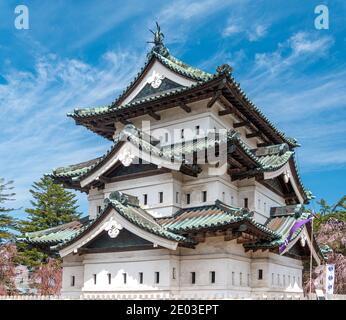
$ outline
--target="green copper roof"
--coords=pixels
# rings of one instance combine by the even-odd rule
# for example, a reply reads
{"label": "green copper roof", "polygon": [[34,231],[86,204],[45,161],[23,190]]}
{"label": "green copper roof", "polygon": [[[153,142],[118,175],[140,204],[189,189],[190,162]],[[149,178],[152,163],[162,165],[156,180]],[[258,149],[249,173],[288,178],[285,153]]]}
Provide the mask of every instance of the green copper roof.
{"label": "green copper roof", "polygon": [[[271,209],[271,216],[264,225],[257,222],[253,219],[253,213],[245,209],[227,205],[218,200],[212,205],[208,205],[190,208],[182,208],[171,217],[163,218],[154,218],[145,210],[139,206],[136,198],[117,192],[113,192],[105,201],[105,207],[95,220],[90,221],[86,218],[81,220],[62,225],[54,228],[26,234],[25,238],[19,239],[33,244],[44,244],[51,245],[53,249],[60,249],[70,244],[90,231],[112,208],[124,218],[141,229],[161,237],[187,245],[193,245],[197,243],[186,235],[200,231],[224,229],[233,225],[239,228],[257,230],[256,232],[262,234],[262,240],[255,243],[248,244],[244,244],[244,248],[253,249],[259,248],[264,249],[275,248],[283,244],[295,222],[306,219],[309,215],[301,205],[276,208]],[[303,228],[302,226],[293,235],[291,241],[294,241],[300,234]]]}
{"label": "green copper roof", "polygon": [[[67,116],[75,118],[81,118],[93,116],[104,115],[112,113],[115,111],[124,110],[149,102],[161,100],[159,99],[163,98],[173,96],[184,92],[197,87],[205,82],[198,82],[188,87],[184,86],[172,89],[172,90],[161,92],[156,95],[152,96],[144,97],[140,99],[136,99],[126,104],[122,105],[114,106],[113,104],[108,106],[97,107],[85,108],[76,108],[72,113],[68,113]],[[213,77],[216,78],[217,76]]]}
{"label": "green copper roof", "polygon": [[253,213],[249,212],[248,210],[227,205],[218,200],[217,200],[214,205],[199,206],[199,207],[181,209],[172,217],[159,219],[160,223],[167,229],[173,232],[182,233],[197,231],[203,229],[218,228],[223,227],[237,223],[247,223],[265,234],[272,239],[279,237],[276,233],[265,226],[256,222],[253,218]]}
{"label": "green copper roof", "polygon": [[[266,223],[266,227],[272,230],[280,236],[276,239],[271,241],[260,241],[254,244],[247,244],[243,246],[250,248],[270,248],[277,247],[283,244],[287,238],[292,227],[298,221],[307,219],[310,214],[309,212],[303,212],[303,207],[297,205],[291,212],[287,212],[284,214],[278,214],[270,217]],[[295,240],[300,234],[304,227],[304,225],[294,232],[291,238],[291,242]],[[293,205],[288,207],[294,207]]]}
{"label": "green copper roof", "polygon": [[25,235],[23,238],[18,238],[19,242],[20,241],[26,242],[34,244],[39,244],[54,245],[68,241],[73,238],[84,230],[91,223],[87,217],[80,220],[64,224],[51,228],[40,231],[27,233]]}
{"label": "green copper roof", "polygon": [[79,221],[76,221],[53,228],[31,233],[27,233],[24,238],[18,238],[19,241],[23,241],[34,244],[45,244],[50,245],[52,249],[60,249],[76,240],[91,230],[95,224],[107,214],[111,208],[115,209],[117,213],[133,224],[142,229],[156,235],[166,239],[192,245],[194,241],[186,237],[179,234],[176,234],[164,228],[147,212],[135,203],[133,203],[129,200],[131,197],[122,194],[118,192],[113,192],[105,201],[105,206],[102,212],[93,220],[84,219]]}
{"label": "green copper roof", "polygon": [[88,161],[65,167],[60,167],[56,169],[53,170],[53,175],[56,177],[68,177],[72,178],[75,177],[79,177],[83,175],[89,171],[92,168],[100,161],[102,157],[98,157],[100,158],[93,159]]}
{"label": "green copper roof", "polygon": [[[88,108],[77,108],[72,112],[67,115],[75,118],[79,118],[102,115],[125,109],[151,101],[155,101],[165,97],[170,96],[201,85],[222,75],[226,74],[228,80],[231,86],[245,103],[247,111],[252,111],[260,119],[265,123],[278,135],[287,143],[291,146],[295,147],[299,145],[295,139],[288,136],[277,128],[247,96],[241,88],[239,83],[230,75],[231,67],[225,68],[224,65],[217,68],[217,72],[213,74],[204,71],[195,67],[189,65],[176,58],[170,54],[169,50],[162,43],[155,45],[147,55],[147,59],[144,65],[131,82],[117,98],[116,100],[109,105],[105,106]],[[155,59],[174,72],[197,82],[191,86],[178,88],[152,96],[145,98],[131,101],[125,105],[121,105],[123,100],[147,69],[154,59]]]}
{"label": "green copper roof", "polygon": [[166,47],[167,53],[165,54],[161,54],[155,50],[153,50],[149,53],[149,57],[154,56],[163,64],[170,69],[176,72],[177,73],[189,78],[191,78],[198,81],[206,81],[211,79],[215,76],[214,75],[203,71],[197,68],[191,66],[187,64],[176,58],[169,53],[167,48]]}
{"label": "green copper roof", "polygon": [[198,139],[175,144],[161,147],[158,145],[154,145],[149,142],[152,137],[148,136],[148,139],[141,138],[144,134],[142,131],[132,125],[126,125],[116,138],[112,147],[106,154],[99,158],[71,166],[55,169],[51,175],[54,178],[71,178],[74,180],[79,180],[83,177],[88,174],[94,169],[101,166],[103,162],[111,156],[112,152],[116,151],[121,141],[128,141],[137,147],[141,146],[141,150],[151,154],[162,159],[170,162],[172,158],[178,163],[190,164],[187,155],[214,147],[217,141],[220,145],[224,143],[225,145],[234,144],[240,148],[248,157],[254,161],[257,167],[252,171],[256,172],[273,171],[277,170],[287,163],[295,152],[289,150],[287,146],[279,145],[273,146],[271,151],[262,152],[257,156],[255,151],[249,148],[242,140],[239,133],[234,130],[228,130],[226,134],[221,134],[217,140],[214,135]]}
{"label": "green copper roof", "polygon": [[[161,98],[176,94],[195,87],[204,82],[214,79],[216,75],[212,75],[197,68],[188,65],[174,57],[169,53],[168,49],[164,47],[164,49],[155,47],[147,54],[147,59],[144,65],[124,91],[119,95],[117,99],[108,106],[104,106],[89,108],[76,108],[73,113],[69,113],[68,116],[75,117],[86,117],[103,114],[106,114],[115,110],[124,109],[150,101],[157,100]],[[173,71],[183,76],[198,82],[188,87],[184,87],[184,86],[160,93],[154,96],[145,97],[141,99],[137,99],[128,103],[125,105],[118,104],[129,91],[142,75],[154,58],[155,58],[168,68]]]}

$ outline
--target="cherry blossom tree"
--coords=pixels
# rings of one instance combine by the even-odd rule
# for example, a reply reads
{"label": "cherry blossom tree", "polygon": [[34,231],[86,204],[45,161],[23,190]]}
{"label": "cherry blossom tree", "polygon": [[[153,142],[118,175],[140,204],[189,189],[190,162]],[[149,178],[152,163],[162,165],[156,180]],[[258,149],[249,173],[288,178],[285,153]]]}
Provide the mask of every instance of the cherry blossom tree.
{"label": "cherry blossom tree", "polygon": [[46,263],[41,265],[33,274],[32,279],[32,286],[37,289],[39,295],[59,295],[61,290],[62,282],[62,269],[60,260],[56,259],[49,258]]}
{"label": "cherry blossom tree", "polygon": [[17,254],[16,246],[11,243],[8,243],[0,245],[0,295],[12,295],[17,293],[15,282],[16,270],[14,261]]}
{"label": "cherry blossom tree", "polygon": [[[315,234],[317,242],[321,245],[328,245],[333,251],[327,254],[327,264],[335,264],[335,276],[334,293],[339,294],[346,294],[346,225],[346,221],[335,218],[334,215],[330,214],[329,218],[323,217],[323,222],[319,225],[319,229]],[[310,290],[310,281],[309,272],[304,272],[304,289],[307,294]],[[318,276],[314,269],[313,275],[312,284],[312,292],[316,291],[315,290],[315,281]]]}

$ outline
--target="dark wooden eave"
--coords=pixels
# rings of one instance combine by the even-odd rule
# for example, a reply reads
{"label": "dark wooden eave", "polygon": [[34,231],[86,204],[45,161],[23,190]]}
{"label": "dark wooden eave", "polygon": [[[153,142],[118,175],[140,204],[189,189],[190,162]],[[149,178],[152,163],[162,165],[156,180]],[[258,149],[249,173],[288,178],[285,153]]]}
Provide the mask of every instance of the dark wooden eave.
{"label": "dark wooden eave", "polygon": [[[94,115],[83,117],[73,117],[77,125],[82,125],[108,139],[111,141],[114,133],[114,124],[119,121],[125,123],[133,118],[145,115],[149,115],[158,120],[159,112],[161,111],[176,107],[183,108],[186,112],[190,112],[190,108],[186,104],[213,97],[215,92],[224,78],[224,76],[220,76],[203,84],[191,88],[170,96],[166,96],[156,100],[151,101],[147,101],[129,108],[115,108],[106,114]],[[103,130],[104,127],[113,128],[113,133],[107,130]],[[106,118],[108,125],[103,125]]]}
{"label": "dark wooden eave", "polygon": [[111,140],[114,132],[114,123],[119,122],[125,124],[130,122],[130,119],[144,115],[148,115],[156,120],[160,119],[160,111],[176,107],[178,107],[188,112],[192,110],[187,104],[209,98],[208,107],[212,107],[218,100],[224,106],[224,110],[218,111],[221,116],[233,115],[239,120],[234,124],[234,128],[245,127],[249,130],[248,137],[251,138],[255,137],[262,140],[261,145],[268,145],[285,143],[285,140],[260,117],[243,98],[239,93],[232,80],[227,75],[219,75],[213,79],[201,84],[174,94],[162,97],[156,100],[148,101],[126,108],[119,108],[115,107],[108,112],[103,114],[80,117],[77,116],[73,117],[78,125],[82,125],[106,138]]}

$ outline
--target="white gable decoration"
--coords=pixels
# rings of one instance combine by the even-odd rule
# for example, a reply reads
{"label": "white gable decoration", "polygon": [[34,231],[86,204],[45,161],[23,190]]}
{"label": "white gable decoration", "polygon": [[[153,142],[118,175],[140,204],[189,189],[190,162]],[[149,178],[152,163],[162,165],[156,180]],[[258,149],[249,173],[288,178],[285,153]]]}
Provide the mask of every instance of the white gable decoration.
{"label": "white gable decoration", "polygon": [[106,225],[104,230],[107,231],[108,235],[112,238],[116,238],[119,234],[121,229],[123,229],[123,227],[116,221],[112,217],[108,223]]}
{"label": "white gable decoration", "polygon": [[152,87],[156,89],[159,88],[162,82],[162,81],[165,77],[165,76],[158,73],[157,71],[153,70],[152,75],[147,79],[147,83],[151,85]]}

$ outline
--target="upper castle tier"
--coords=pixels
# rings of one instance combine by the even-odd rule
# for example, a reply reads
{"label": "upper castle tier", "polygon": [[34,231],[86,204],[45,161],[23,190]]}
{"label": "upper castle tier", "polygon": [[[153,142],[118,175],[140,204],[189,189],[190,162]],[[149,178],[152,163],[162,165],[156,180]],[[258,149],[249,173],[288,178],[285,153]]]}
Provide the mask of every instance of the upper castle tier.
{"label": "upper castle tier", "polygon": [[96,159],[54,170],[51,177],[66,186],[87,192],[90,200],[89,216],[93,219],[102,209],[104,200],[112,191],[120,191],[137,197],[141,205],[156,217],[171,216],[180,209],[206,204],[212,204],[219,200],[229,205],[250,209],[258,222],[264,223],[270,215],[271,208],[294,204],[307,203],[310,195],[303,187],[294,159],[294,148],[299,146],[296,140],[279,131],[247,97],[232,76],[232,68],[226,64],[217,67],[215,74],[210,74],[174,58],[163,43],[163,35],[159,29],[154,34],[154,46],[149,52],[144,66],[125,90],[108,106],[78,109],[69,114],[77,123],[114,142],[111,149],[104,155]]}

